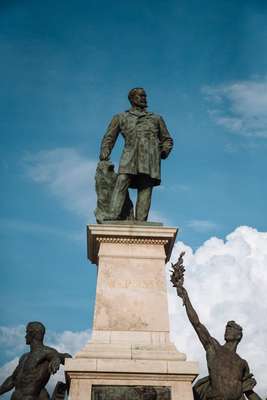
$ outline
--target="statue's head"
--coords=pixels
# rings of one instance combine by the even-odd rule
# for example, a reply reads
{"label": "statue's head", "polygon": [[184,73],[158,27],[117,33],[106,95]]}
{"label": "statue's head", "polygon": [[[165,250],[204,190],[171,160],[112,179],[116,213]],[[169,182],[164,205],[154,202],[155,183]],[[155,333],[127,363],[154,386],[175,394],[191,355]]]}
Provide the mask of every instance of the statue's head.
{"label": "statue's head", "polygon": [[30,322],[27,324],[26,331],[25,340],[26,338],[26,344],[30,344],[34,341],[33,340],[40,342],[43,342],[43,340],[45,333],[45,327],[41,322],[33,321],[35,322]]}
{"label": "statue's head", "polygon": [[241,340],[243,335],[242,332],[242,327],[239,325],[234,321],[228,321],[226,325],[225,333],[224,337],[226,342],[235,341],[241,342],[239,341]]}
{"label": "statue's head", "polygon": [[130,102],[133,107],[140,107],[138,108],[145,109],[147,106],[147,98],[145,90],[142,88],[134,88],[130,90],[128,94],[128,98]]}

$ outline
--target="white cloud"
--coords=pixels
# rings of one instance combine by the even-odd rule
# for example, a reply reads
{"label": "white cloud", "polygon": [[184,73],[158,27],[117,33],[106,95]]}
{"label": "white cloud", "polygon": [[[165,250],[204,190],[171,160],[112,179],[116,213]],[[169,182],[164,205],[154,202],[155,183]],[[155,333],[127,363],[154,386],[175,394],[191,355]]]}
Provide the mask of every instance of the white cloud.
{"label": "white cloud", "polygon": [[[207,241],[194,252],[191,248],[179,241],[175,246],[172,257],[172,262],[176,261],[178,256],[182,250],[186,250],[185,261],[186,268],[185,279],[185,285],[202,322],[207,326],[212,335],[222,343],[225,325],[228,320],[234,320],[243,326],[243,338],[238,349],[238,353],[247,360],[258,382],[257,389],[259,394],[266,397],[267,391],[267,373],[266,362],[267,328],[266,320],[267,310],[267,234],[248,227],[240,227],[226,237],[226,241],[213,237]],[[170,285],[168,275],[169,309],[172,335],[179,350],[185,352],[189,359],[200,361],[200,371],[202,375],[207,373],[206,368],[205,353],[193,329],[188,320],[184,309],[174,289]]]}
{"label": "white cloud", "polygon": [[187,226],[197,232],[207,232],[218,229],[218,225],[215,223],[211,221],[207,220],[201,220],[195,219],[187,222]]}
{"label": "white cloud", "polygon": [[47,186],[51,195],[61,201],[65,208],[79,215],[88,219],[93,216],[93,211],[96,205],[95,186],[94,178],[96,167],[96,162],[88,159],[81,154],[76,149],[70,148],[58,148],[53,150],[41,151],[35,154],[27,154],[23,159],[26,172],[29,178],[35,182]]}
{"label": "white cloud", "polygon": [[267,138],[267,78],[260,80],[252,80],[242,81],[226,85],[214,87],[204,87],[203,92],[207,98],[211,108],[210,113],[217,124],[225,127],[229,130],[233,132],[248,136],[260,137]]}
{"label": "white cloud", "polygon": [[[87,222],[95,220],[94,213],[96,206],[95,181],[95,174],[97,162],[86,158],[75,149],[69,148],[58,148],[53,150],[41,151],[35,154],[28,154],[24,157],[23,162],[27,176],[37,184],[41,184],[47,187],[50,194],[62,203],[67,210],[74,212],[78,215],[86,218]],[[68,233],[52,228],[30,223],[21,223],[14,221],[8,221],[4,221],[8,226],[12,225],[15,229],[30,232],[34,231],[59,235],[78,240],[82,237],[80,233],[66,234]],[[156,210],[150,210],[150,220],[164,223],[168,225],[167,219]],[[130,194],[133,201],[136,201],[136,191],[131,190]],[[185,190],[184,186],[181,187]]]}
{"label": "white cloud", "polygon": [[[7,362],[2,366],[0,368],[0,383],[2,383],[7,377],[11,375],[15,368],[21,355],[29,350],[28,346],[25,345],[25,327],[22,325],[14,327],[0,327],[0,347],[1,353],[7,357],[14,357],[11,361]],[[90,331],[82,331],[78,332],[66,331],[59,333],[48,331],[45,336],[45,344],[55,348],[60,352],[64,353],[67,352],[74,356],[89,340],[90,336]],[[57,373],[51,377],[47,386],[50,393],[52,392],[55,386],[58,381],[65,381],[64,373],[64,369],[62,366]],[[2,397],[7,400],[10,396],[10,392]]]}
{"label": "white cloud", "polygon": [[[190,247],[181,242],[176,243],[173,252],[172,259],[174,263],[182,250],[186,250],[185,261],[186,268],[185,279],[185,285],[202,322],[206,325],[212,335],[222,342],[226,322],[233,319],[243,326],[243,338],[238,348],[238,352],[248,363],[258,382],[256,389],[259,395],[267,397],[267,373],[266,362],[267,328],[266,320],[267,310],[267,233],[259,232],[255,229],[243,226],[238,228],[226,237],[226,241],[213,237],[207,241],[194,252]],[[194,331],[187,318],[185,311],[175,291],[170,285],[168,276],[169,311],[172,336],[179,350],[186,353],[189,359],[199,361],[201,375],[207,374],[206,368],[205,353]],[[13,369],[17,362],[16,356],[22,354],[24,346],[24,327],[20,326],[14,328],[0,328],[0,345],[6,358],[15,358],[0,369],[0,379],[3,380]],[[63,352],[74,354],[84,346],[89,339],[89,332],[70,332],[56,333],[47,331],[46,343]],[[50,388],[58,380],[62,379],[62,375],[54,377],[51,381]]]}
{"label": "white cloud", "polygon": [[19,325],[15,327],[7,327],[1,326],[0,329],[0,344],[1,354],[5,356],[7,358],[12,358],[25,351],[25,338],[24,340],[25,332],[25,328],[23,325]]}

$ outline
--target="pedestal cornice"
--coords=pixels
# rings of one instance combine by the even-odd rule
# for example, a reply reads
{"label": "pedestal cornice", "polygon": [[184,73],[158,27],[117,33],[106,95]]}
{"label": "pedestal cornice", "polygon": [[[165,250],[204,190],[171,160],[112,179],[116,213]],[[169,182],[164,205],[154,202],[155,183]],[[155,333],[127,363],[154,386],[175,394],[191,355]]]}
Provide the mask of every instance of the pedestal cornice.
{"label": "pedestal cornice", "polygon": [[165,250],[166,257],[165,262],[169,260],[178,230],[177,228],[150,225],[124,224],[99,224],[95,225],[87,225],[87,247],[88,257],[93,264],[98,264],[98,255],[100,243],[136,244],[155,245],[163,245]]}

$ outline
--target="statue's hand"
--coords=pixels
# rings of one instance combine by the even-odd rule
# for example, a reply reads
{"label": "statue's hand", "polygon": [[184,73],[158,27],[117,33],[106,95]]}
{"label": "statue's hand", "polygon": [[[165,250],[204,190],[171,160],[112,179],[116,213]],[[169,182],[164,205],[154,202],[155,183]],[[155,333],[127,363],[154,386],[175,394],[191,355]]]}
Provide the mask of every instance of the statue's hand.
{"label": "statue's hand", "polygon": [[166,159],[167,157],[167,153],[164,151],[162,151],[161,154],[161,159]]}
{"label": "statue's hand", "polygon": [[243,381],[242,386],[243,391],[244,393],[252,390],[256,384],[257,383],[253,375],[254,374],[248,374]]}
{"label": "statue's hand", "polygon": [[68,353],[60,353],[61,363],[64,364],[65,364],[65,359],[68,358],[72,358],[72,356]]}
{"label": "statue's hand", "polygon": [[68,353],[62,353],[64,359],[65,358],[73,358],[71,357],[73,356]]}
{"label": "statue's hand", "polygon": [[51,374],[55,374],[59,369],[60,367],[61,361],[59,357],[56,357],[52,359],[49,364],[49,370]]}
{"label": "statue's hand", "polygon": [[178,261],[176,263],[171,265],[172,269],[171,274],[171,281],[174,287],[178,288],[178,286],[183,286],[184,280],[184,275],[185,269],[183,263],[183,257],[185,253],[186,252],[182,252],[179,257]]}

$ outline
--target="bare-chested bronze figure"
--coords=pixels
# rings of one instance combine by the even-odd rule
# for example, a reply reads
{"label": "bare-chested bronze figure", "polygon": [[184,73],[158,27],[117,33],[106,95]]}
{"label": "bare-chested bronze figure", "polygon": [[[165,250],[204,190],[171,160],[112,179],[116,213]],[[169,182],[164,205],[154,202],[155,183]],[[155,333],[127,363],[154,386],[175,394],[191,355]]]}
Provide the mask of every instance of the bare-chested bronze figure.
{"label": "bare-chested bronze figure", "polygon": [[60,364],[64,364],[65,358],[72,357],[66,353],[60,353],[55,349],[44,345],[43,340],[45,332],[45,328],[43,324],[39,322],[29,322],[26,328],[26,342],[30,347],[30,352],[26,353],[20,358],[19,363],[11,376],[6,379],[0,387],[0,395],[1,395],[15,388],[10,400],[49,400],[50,397],[45,387],[49,380],[50,376],[58,371]]}
{"label": "bare-chested bronze figure", "polygon": [[210,334],[207,329],[200,321],[198,316],[191,303],[187,292],[183,285],[184,279],[183,253],[181,253],[178,262],[172,265],[173,269],[171,277],[171,281],[176,288],[178,296],[182,298],[188,317],[200,340],[206,352],[206,356],[209,376],[201,379],[193,386],[194,400],[245,400],[246,398],[250,400],[261,400],[261,398],[255,393],[253,389],[256,384],[256,381],[251,373],[247,362],[236,353],[237,346],[242,338],[242,328],[233,321],[229,321],[226,326],[224,338],[226,342],[222,345],[214,338]]}

